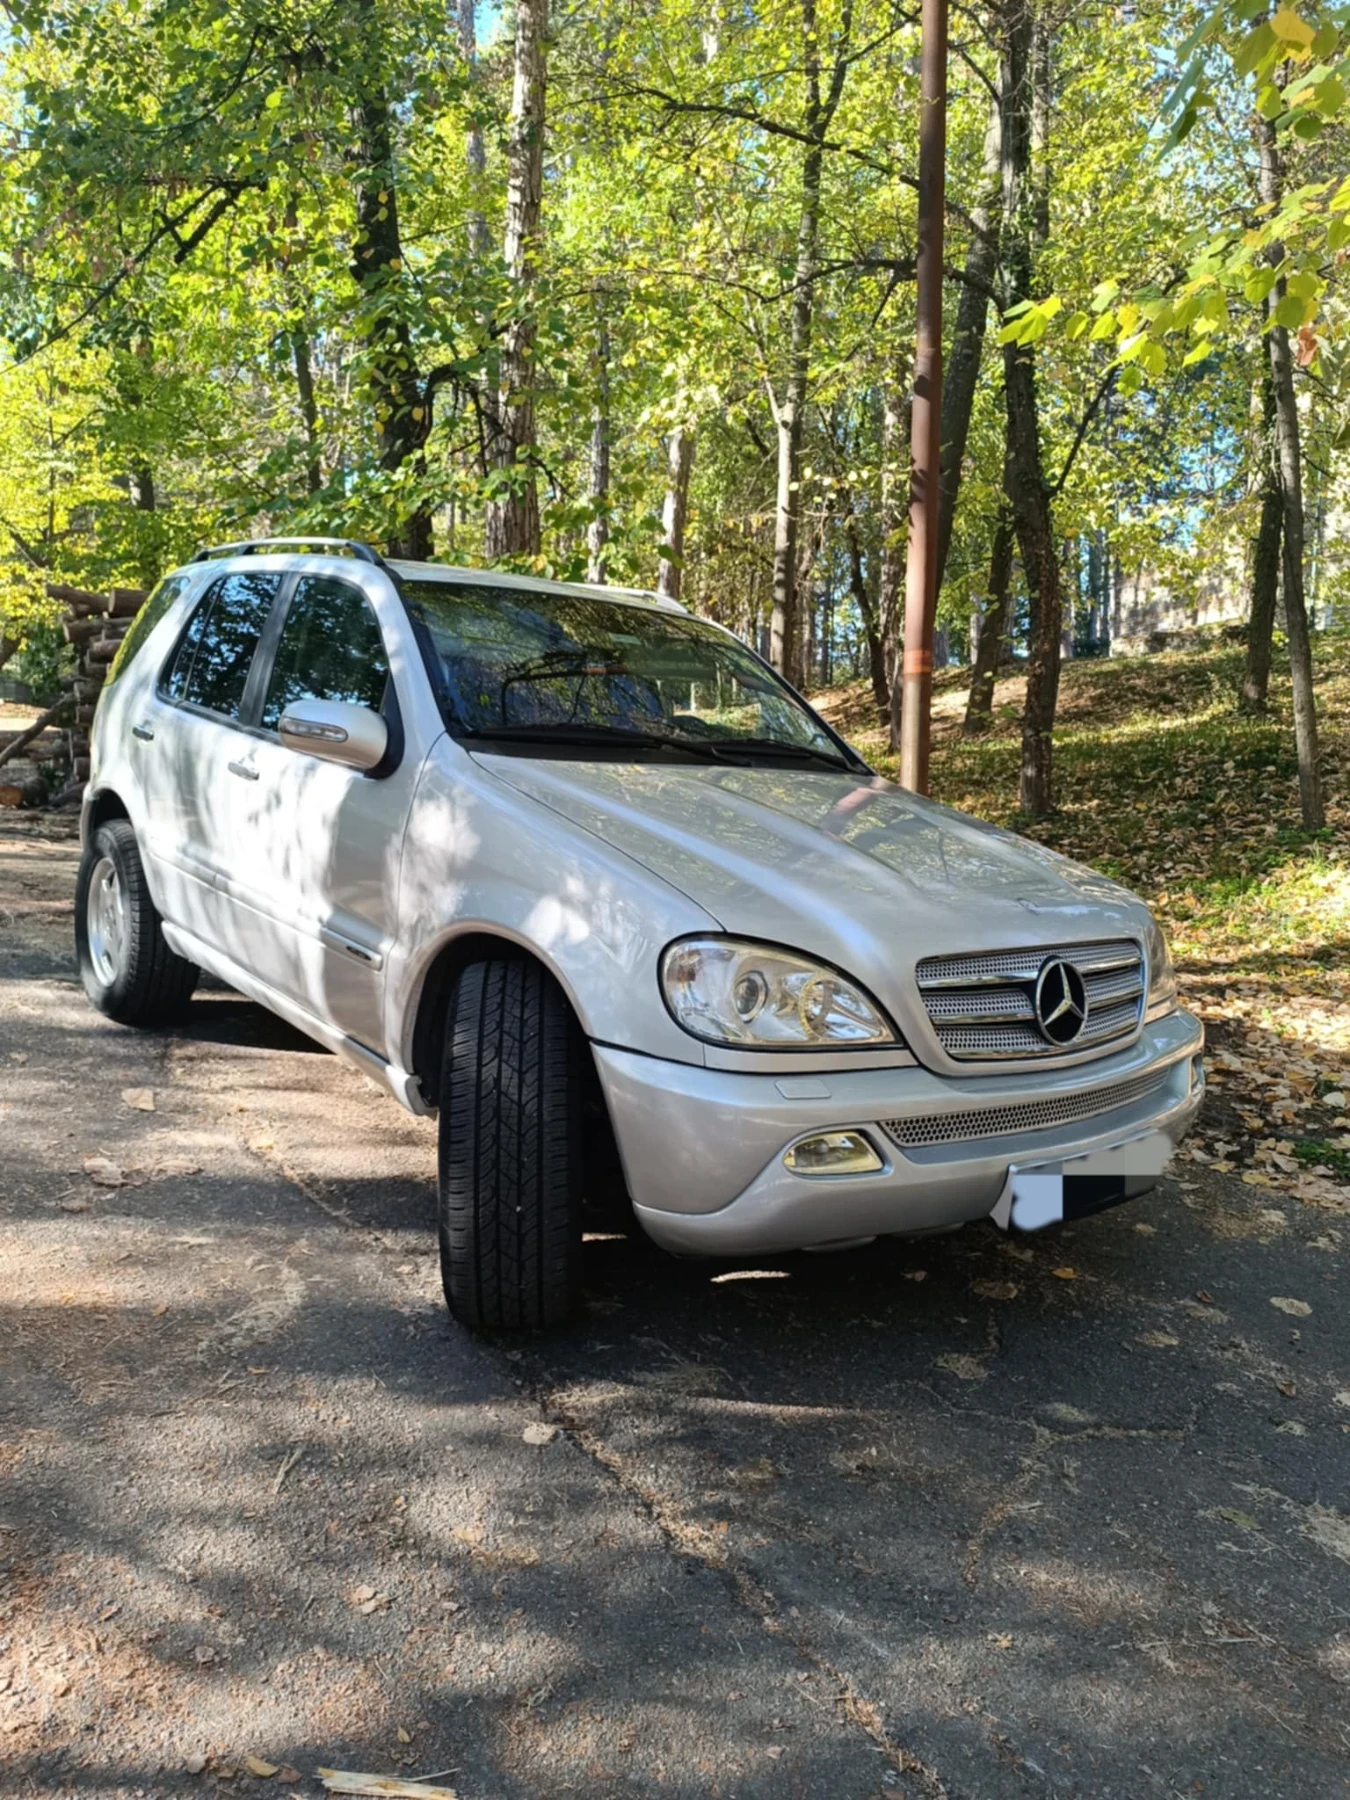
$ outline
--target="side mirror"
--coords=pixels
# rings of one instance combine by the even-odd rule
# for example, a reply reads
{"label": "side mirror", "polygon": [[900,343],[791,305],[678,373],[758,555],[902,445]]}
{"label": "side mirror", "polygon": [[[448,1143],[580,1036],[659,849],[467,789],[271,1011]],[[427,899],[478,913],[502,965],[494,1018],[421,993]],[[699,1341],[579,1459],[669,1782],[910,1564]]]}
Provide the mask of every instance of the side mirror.
{"label": "side mirror", "polygon": [[353,703],[306,697],[289,705],[278,723],[280,742],[288,748],[366,772],[376,767],[385,757],[389,736],[384,719],[372,709]]}

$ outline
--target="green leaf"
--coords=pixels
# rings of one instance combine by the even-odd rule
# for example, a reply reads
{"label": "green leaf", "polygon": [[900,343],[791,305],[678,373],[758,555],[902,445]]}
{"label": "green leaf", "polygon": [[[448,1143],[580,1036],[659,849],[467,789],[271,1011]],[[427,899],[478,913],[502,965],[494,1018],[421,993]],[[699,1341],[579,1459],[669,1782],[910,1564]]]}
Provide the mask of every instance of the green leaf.
{"label": "green leaf", "polygon": [[1071,341],[1075,341],[1082,336],[1089,323],[1089,314],[1078,309],[1066,320],[1064,328],[1065,336]]}
{"label": "green leaf", "polygon": [[1303,322],[1304,302],[1294,295],[1287,295],[1278,301],[1274,314],[1274,323],[1289,329],[1296,329]]}
{"label": "green leaf", "polygon": [[1207,339],[1203,339],[1189,351],[1182,361],[1182,368],[1185,369],[1205,360],[1214,354],[1214,347],[1211,341]]}
{"label": "green leaf", "polygon": [[1245,37],[1235,53],[1233,60],[1236,73],[1244,78],[1250,74],[1265,55],[1274,47],[1276,40],[1269,20],[1265,20]]}
{"label": "green leaf", "polygon": [[1253,272],[1247,279],[1244,286],[1244,296],[1251,304],[1258,304],[1266,299],[1274,287],[1277,278],[1274,268],[1264,267]]}
{"label": "green leaf", "polygon": [[1276,38],[1301,50],[1305,50],[1314,43],[1316,32],[1288,6],[1281,6],[1270,21],[1270,27]]}

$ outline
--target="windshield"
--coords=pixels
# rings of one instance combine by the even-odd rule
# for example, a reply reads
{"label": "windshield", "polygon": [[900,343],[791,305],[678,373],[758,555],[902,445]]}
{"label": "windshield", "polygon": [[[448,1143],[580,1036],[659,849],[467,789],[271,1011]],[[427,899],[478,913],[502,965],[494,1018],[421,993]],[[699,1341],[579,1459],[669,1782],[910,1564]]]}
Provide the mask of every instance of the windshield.
{"label": "windshield", "polygon": [[709,625],[676,613],[588,596],[414,579],[401,584],[406,603],[424,620],[442,666],[455,728],[469,735],[533,741],[614,741],[619,737],[717,754],[720,747],[817,758],[846,766],[838,744],[802,703],[737,640]]}

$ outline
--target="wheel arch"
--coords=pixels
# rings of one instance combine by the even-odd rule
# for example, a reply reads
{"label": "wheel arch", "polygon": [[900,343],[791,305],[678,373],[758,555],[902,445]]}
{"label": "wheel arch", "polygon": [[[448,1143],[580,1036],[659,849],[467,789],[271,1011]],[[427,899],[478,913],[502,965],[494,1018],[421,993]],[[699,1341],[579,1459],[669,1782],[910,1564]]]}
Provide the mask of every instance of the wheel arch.
{"label": "wheel arch", "polygon": [[118,792],[111,787],[104,787],[85,800],[81,820],[81,836],[83,845],[88,845],[99,828],[115,819],[124,819],[130,821],[130,812]]}
{"label": "wheel arch", "polygon": [[410,1038],[406,1033],[403,1041],[410,1045],[410,1069],[429,1105],[439,1104],[441,1062],[447,1009],[455,978],[467,966],[492,957],[531,962],[542,968],[562,993],[582,1040],[587,1039],[585,1025],[571,988],[556,966],[533,944],[500,931],[475,926],[456,933],[432,952],[411,1001],[415,1014]]}

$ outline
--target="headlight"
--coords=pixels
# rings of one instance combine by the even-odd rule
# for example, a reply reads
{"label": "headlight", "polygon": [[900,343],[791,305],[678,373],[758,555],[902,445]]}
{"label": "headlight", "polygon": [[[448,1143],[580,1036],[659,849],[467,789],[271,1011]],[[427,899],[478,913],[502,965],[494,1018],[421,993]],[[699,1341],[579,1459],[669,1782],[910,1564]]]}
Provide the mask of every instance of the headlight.
{"label": "headlight", "polygon": [[1150,918],[1150,928],[1147,935],[1148,990],[1146,1016],[1150,1020],[1162,1016],[1175,1008],[1178,998],[1178,984],[1165,934],[1156,921]]}
{"label": "headlight", "polygon": [[902,1041],[879,1008],[859,987],[834,970],[784,949],[726,938],[689,938],[668,946],[662,958],[660,983],[675,1021],[692,1034],[707,1041],[750,1048],[803,1049],[879,1045],[900,1046]]}

